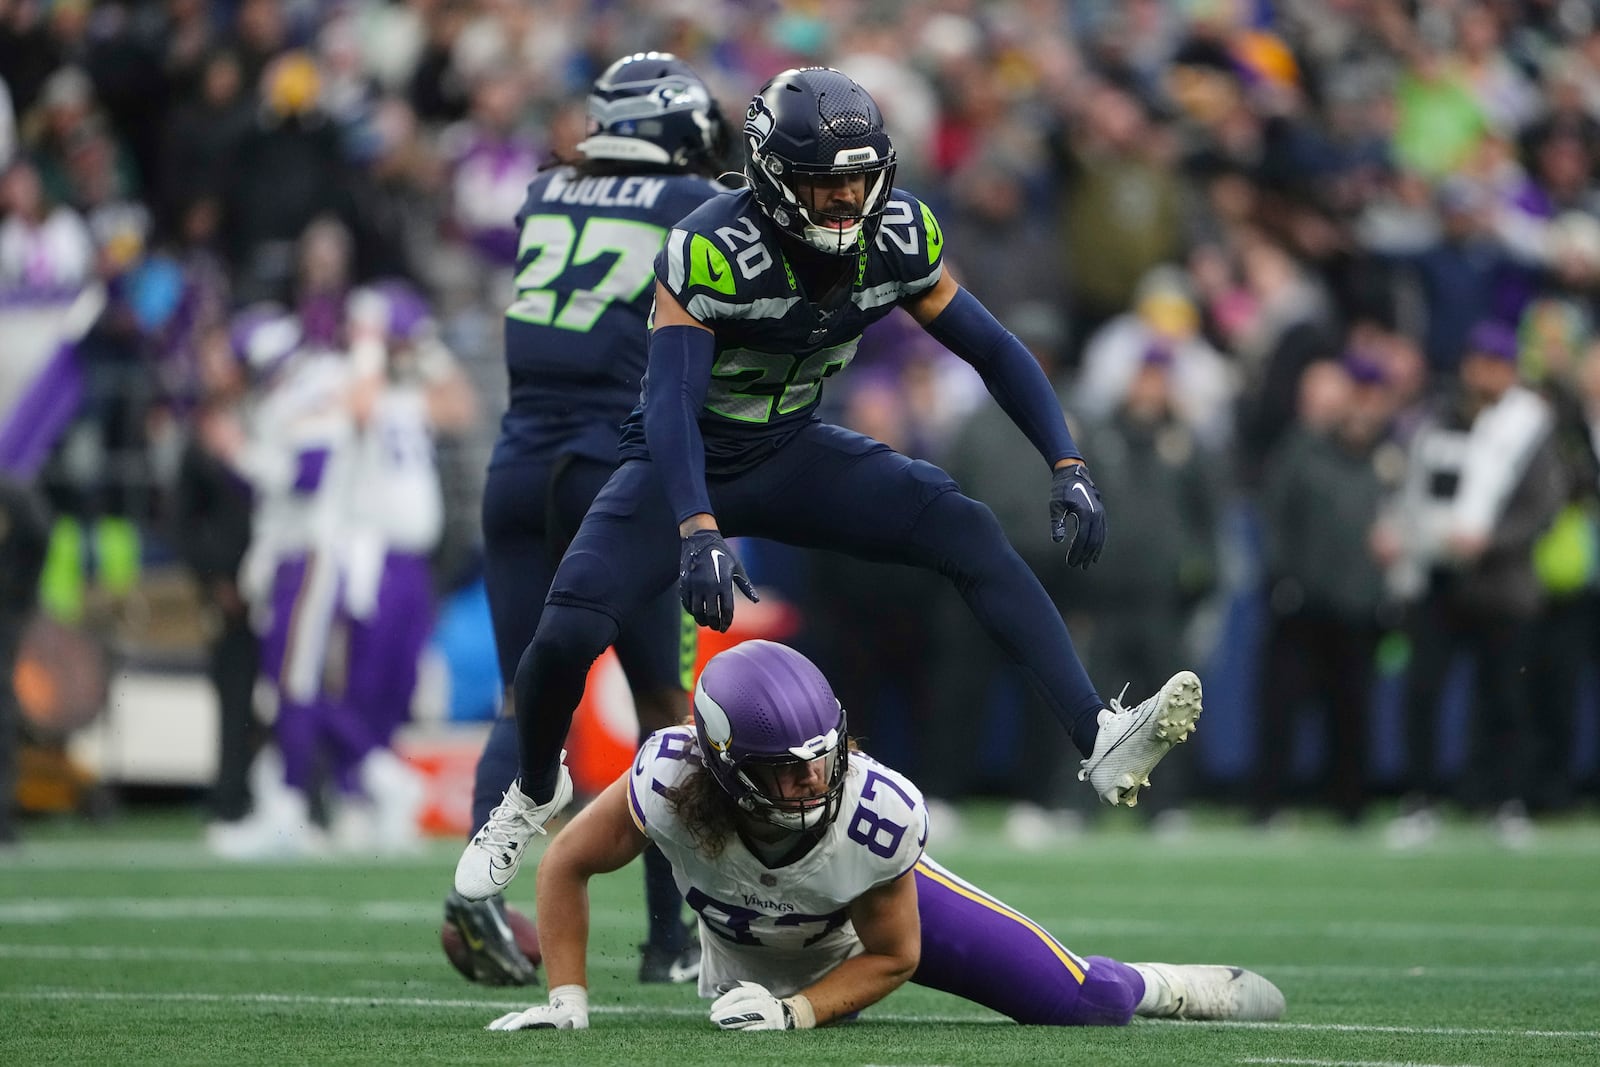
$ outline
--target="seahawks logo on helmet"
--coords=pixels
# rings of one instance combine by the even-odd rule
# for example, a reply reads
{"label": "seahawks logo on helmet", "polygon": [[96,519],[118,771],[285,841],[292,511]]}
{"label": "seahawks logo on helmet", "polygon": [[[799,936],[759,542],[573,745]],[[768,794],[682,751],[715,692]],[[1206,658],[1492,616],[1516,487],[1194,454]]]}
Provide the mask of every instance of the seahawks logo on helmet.
{"label": "seahawks logo on helmet", "polygon": [[758,95],[752,99],[746,115],[745,131],[752,152],[759,151],[770,137],[775,127],[776,119],[762,96]]}
{"label": "seahawks logo on helmet", "polygon": [[696,94],[693,87],[688,84],[667,82],[658,87],[650,94],[662,108],[669,108],[681,102],[692,103],[696,101]]}

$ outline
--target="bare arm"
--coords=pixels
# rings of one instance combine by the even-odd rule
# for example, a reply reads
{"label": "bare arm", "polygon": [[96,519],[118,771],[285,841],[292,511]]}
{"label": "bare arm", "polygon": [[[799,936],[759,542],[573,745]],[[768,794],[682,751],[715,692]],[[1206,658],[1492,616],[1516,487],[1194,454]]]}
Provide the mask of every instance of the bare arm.
{"label": "bare arm", "polygon": [[925,329],[949,304],[961,288],[947,267],[936,283],[930,288],[916,295],[902,305],[917,323]]}
{"label": "bare arm", "polygon": [[712,332],[711,328],[690,314],[663,284],[658,282],[656,288],[653,328],[672,325],[689,326]]}
{"label": "bare arm", "polygon": [[866,892],[850,905],[850,918],[866,951],[847,960],[800,993],[810,1001],[818,1026],[861,1010],[883,999],[910,978],[920,962],[920,927],[915,876],[909,871],[894,880]]}
{"label": "bare arm", "polygon": [[557,834],[541,860],[537,876],[538,930],[550,990],[569,985],[586,986],[586,959],[589,924],[588,880],[594,875],[617,870],[642,853],[648,842],[628,812],[626,772]]}

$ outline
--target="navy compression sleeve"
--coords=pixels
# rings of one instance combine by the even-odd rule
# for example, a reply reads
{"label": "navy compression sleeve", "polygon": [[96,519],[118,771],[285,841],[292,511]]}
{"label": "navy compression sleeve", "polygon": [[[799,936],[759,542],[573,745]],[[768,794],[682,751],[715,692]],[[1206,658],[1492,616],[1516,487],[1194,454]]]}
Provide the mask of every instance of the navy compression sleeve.
{"label": "navy compression sleeve", "polygon": [[943,310],[926,327],[928,334],[971,364],[979,373],[990,393],[1052,467],[1063,458],[1082,459],[1065,423],[1053,386],[1027,348],[963,287]]}
{"label": "navy compression sleeve", "polygon": [[706,399],[715,352],[715,339],[711,332],[694,326],[670,325],[656,328],[651,335],[643,420],[647,445],[678,523],[695,514],[712,512],[705,482],[704,446],[697,420]]}

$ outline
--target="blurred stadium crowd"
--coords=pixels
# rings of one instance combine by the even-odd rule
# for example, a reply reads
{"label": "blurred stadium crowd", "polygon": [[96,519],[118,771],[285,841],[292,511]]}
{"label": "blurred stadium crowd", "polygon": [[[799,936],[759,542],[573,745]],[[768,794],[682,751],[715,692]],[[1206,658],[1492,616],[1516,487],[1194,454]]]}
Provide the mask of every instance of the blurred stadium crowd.
{"label": "blurred stadium crowd", "polygon": [[[350,348],[350,294],[399,278],[424,296],[447,367],[416,380],[460,380],[474,395],[436,430],[444,507],[431,575],[440,597],[472,583],[482,474],[505,393],[499,321],[513,291],[514,217],[530,177],[582,138],[587,84],[613,58],[640,49],[671,50],[697,66],[733,118],[769,75],[792,65],[836,65],[877,97],[900,155],[899,181],[939,213],[956,276],[1028,345],[1053,378],[1112,516],[1107,550],[1094,569],[1069,572],[1047,535],[1044,471],[971,372],[900,315],[868,331],[853,369],[829,385],[829,415],[946,469],[992,509],[1067,615],[1102,694],[1150,691],[1177,668],[1197,666],[1208,687],[1208,726],[1146,800],[1160,826],[1179,827],[1192,797],[1227,796],[1269,825],[1307,802],[1357,822],[1377,794],[1405,798],[1389,837],[1398,846],[1425,842],[1444,802],[1484,814],[1509,846],[1597,790],[1593,663],[1600,638],[1596,441],[1600,439],[1600,5],[1588,0],[822,0],[781,4],[759,0],[149,0],[0,0],[0,311],[16,331],[31,308],[52,307],[75,329],[73,405],[39,405],[37,382],[11,383],[0,462],[55,513],[42,586],[45,612],[71,621],[94,590],[133,591],[150,559],[184,557],[223,624],[210,632],[219,684],[254,667],[234,577],[250,523],[194,502],[227,480],[207,466],[230,448],[226,421],[242,390],[229,337],[240,311],[271,300],[294,312],[305,335]],[[799,608],[797,642],[825,666],[868,744],[943,801],[985,791],[1015,800],[1007,830],[1023,846],[1056,840],[1076,823],[1067,742],[938,577],[762,544],[744,550],[755,579]],[[218,798],[218,816],[238,817],[241,793]]]}

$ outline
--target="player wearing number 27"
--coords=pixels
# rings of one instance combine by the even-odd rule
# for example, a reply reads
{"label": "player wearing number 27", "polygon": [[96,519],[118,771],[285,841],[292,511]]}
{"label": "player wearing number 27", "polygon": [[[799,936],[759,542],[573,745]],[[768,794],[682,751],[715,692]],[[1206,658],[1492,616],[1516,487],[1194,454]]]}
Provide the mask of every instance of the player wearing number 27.
{"label": "player wearing number 27", "polygon": [[725,1029],[805,1029],[855,1015],[909,981],[971,999],[1023,1023],[1049,1025],[1124,1025],[1133,1015],[1194,1019],[1275,1020],[1284,1013],[1284,998],[1269,980],[1239,967],[1127,962],[1074,954],[1027,917],[949,872],[923,854],[928,818],[919,790],[905,776],[852,748],[845,712],[820,671],[800,653],[778,643],[751,640],[719,654],[708,663],[695,689],[692,724],[659,731],[644,744],[633,766],[555,838],[539,864],[539,929],[550,986],[549,1002],[499,1017],[489,1029],[587,1028],[588,880],[626,864],[651,841],[667,856],[686,899],[699,915],[704,947],[699,992],[713,998],[710,1020]]}
{"label": "player wearing number 27", "polygon": [[1106,802],[1132,804],[1155,763],[1190,732],[1201,705],[1200,681],[1185,670],[1135,708],[1102,701],[1075,653],[1063,620],[988,508],[964,495],[944,471],[815,417],[824,379],[849,365],[865,327],[899,307],[979,372],[991,393],[1037,448],[1051,473],[1048,512],[1056,541],[1069,541],[1066,563],[1087,566],[1097,558],[1107,532],[1102,504],[1047,379],[1025,347],[943,269],[943,233],[928,207],[893,184],[896,157],[877,105],[857,83],[835,69],[809,68],[781,72],[754,97],[746,114],[747,188],[715,197],[673,226],[655,263],[656,295],[647,371],[641,399],[623,427],[620,466],[596,499],[558,568],[534,639],[519,663],[513,689],[523,773],[464,852],[456,871],[456,890],[468,898],[492,895],[512,877],[530,839],[572,796],[560,750],[591,665],[636,605],[677,581],[683,606],[701,624],[725,631],[733,619],[735,586],[753,600],[756,592],[722,535],[748,535],[934,569],[949,577],[994,640],[1026,669],[1085,757],[1081,775]]}
{"label": "player wearing number 27", "polygon": [[[697,72],[673,55],[649,51],[619,58],[596,79],[587,102],[589,130],[574,164],[548,168],[532,182],[517,220],[519,232],[517,295],[505,318],[509,400],[485,485],[483,515],[486,583],[502,679],[511,680],[537,626],[554,571],[593,500],[617,466],[617,430],[637,401],[646,362],[654,260],[672,225],[724,189],[713,181],[729,138],[720,110]],[[695,660],[695,627],[664,586],[656,596],[638,598],[616,636],[616,654],[631,689],[642,737],[682,719]],[[664,859],[652,848],[644,861],[649,935],[642,948],[641,981],[684,980],[693,977],[695,953],[682,918],[683,905]],[[537,978],[502,917],[500,897],[472,901],[454,893],[445,902],[446,917],[459,931],[477,981],[526,985]],[[516,720],[497,718],[478,764],[473,801],[474,827],[483,825],[519,772]]]}

